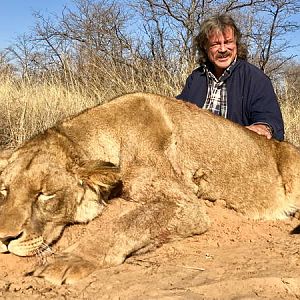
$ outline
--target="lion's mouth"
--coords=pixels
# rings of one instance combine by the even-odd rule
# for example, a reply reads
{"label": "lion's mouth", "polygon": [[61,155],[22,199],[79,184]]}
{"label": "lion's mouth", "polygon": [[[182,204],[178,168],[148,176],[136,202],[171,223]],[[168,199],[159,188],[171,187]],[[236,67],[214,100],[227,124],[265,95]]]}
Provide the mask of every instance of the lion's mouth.
{"label": "lion's mouth", "polygon": [[9,236],[2,238],[1,237],[0,244],[0,252],[2,253],[9,252],[9,249],[8,248],[10,243],[13,241],[21,238],[23,234],[23,232],[20,233],[16,236]]}
{"label": "lion's mouth", "polygon": [[8,252],[14,254],[18,256],[31,256],[36,255],[45,250],[46,246],[44,242],[43,236],[39,236],[34,238],[26,238],[22,231],[18,236],[14,237],[10,237],[5,239],[0,240],[0,253],[6,253]]}

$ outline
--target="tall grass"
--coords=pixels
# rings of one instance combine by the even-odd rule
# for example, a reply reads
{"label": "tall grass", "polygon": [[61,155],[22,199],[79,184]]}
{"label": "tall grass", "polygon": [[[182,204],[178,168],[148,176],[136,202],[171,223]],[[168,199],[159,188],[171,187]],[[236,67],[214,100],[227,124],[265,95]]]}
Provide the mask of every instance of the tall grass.
{"label": "tall grass", "polygon": [[101,99],[91,99],[87,97],[75,86],[67,87],[58,81],[51,80],[47,81],[31,82],[27,80],[17,80],[10,77],[0,78],[0,143],[12,147],[17,146],[33,135],[51,126],[59,120],[65,117],[78,112],[101,101]]}
{"label": "tall grass", "polygon": [[[0,75],[0,147],[16,147],[33,135],[54,125],[57,121],[81,111],[86,108],[105,102],[119,95],[136,91],[151,92],[171,96],[178,94],[187,75],[182,73],[180,77],[174,77],[165,69],[162,73],[151,67],[145,68],[141,66],[142,72],[138,73],[131,69],[127,68],[120,73],[120,69],[108,68],[102,69],[97,67],[92,77],[87,78],[70,75],[67,80],[57,76],[50,76],[33,80],[24,80],[16,78],[11,75]],[[278,92],[286,129],[286,140],[298,146],[300,145],[300,110],[299,91],[293,87],[286,84],[284,90]]]}
{"label": "tall grass", "polygon": [[121,70],[113,65],[100,67],[99,63],[92,73],[89,65],[89,72],[85,72],[69,73],[64,76],[52,74],[45,76],[24,79],[17,78],[11,75],[0,75],[0,147],[16,147],[32,136],[52,126],[58,121],[68,116],[78,113],[84,109],[107,101],[122,94],[138,91],[157,93],[165,95],[176,95],[181,88],[181,84],[182,78],[174,78],[166,69],[162,75],[155,69],[150,67],[144,68],[137,72],[130,68],[125,68]]}
{"label": "tall grass", "polygon": [[284,121],[285,127],[285,139],[300,148],[300,94],[299,85],[294,84],[290,82],[285,82],[285,85],[277,92],[280,103]]}

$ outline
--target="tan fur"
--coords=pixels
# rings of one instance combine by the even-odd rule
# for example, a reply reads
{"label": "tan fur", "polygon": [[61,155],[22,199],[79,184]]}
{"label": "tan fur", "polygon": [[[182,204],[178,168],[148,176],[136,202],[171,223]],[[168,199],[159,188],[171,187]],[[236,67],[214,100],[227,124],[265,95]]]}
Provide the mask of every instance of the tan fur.
{"label": "tan fur", "polygon": [[[299,206],[300,196],[300,156],[296,148],[285,142],[270,141],[240,126],[202,110],[191,104],[161,96],[148,94],[131,94],[116,99],[108,103],[88,110],[53,127],[31,139],[13,153],[8,160],[4,157],[0,165],[5,167],[1,175],[0,200],[0,251],[25,256],[38,254],[58,239],[66,225],[91,221],[104,210],[101,216],[94,220],[99,222],[99,229],[80,238],[70,253],[59,256],[47,265],[37,269],[34,275],[43,277],[55,283],[74,282],[92,272],[95,267],[120,264],[131,254],[155,247],[167,241],[203,233],[209,226],[209,220],[204,208],[203,199],[225,201],[226,205],[247,216],[259,219],[279,219],[285,217]],[[107,207],[106,202],[111,202]]]}

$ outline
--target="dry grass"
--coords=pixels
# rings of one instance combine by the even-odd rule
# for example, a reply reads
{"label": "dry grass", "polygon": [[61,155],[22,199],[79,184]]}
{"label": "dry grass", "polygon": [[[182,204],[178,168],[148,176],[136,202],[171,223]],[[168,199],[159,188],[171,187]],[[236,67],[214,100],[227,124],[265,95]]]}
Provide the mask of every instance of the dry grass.
{"label": "dry grass", "polygon": [[[19,80],[6,76],[0,76],[0,103],[1,107],[0,130],[0,144],[3,146],[16,147],[33,135],[53,125],[58,121],[66,117],[81,111],[84,109],[106,101],[121,94],[137,91],[152,92],[167,95],[176,95],[180,91],[182,83],[187,74],[182,74],[182,78],[175,78],[166,72],[162,75],[157,73],[154,69],[144,68],[148,70],[138,75],[127,70],[122,73],[122,77],[115,75],[120,74],[118,70],[110,69],[106,69],[106,77],[95,77],[84,80],[78,80],[74,78],[66,83],[53,77],[37,81]],[[290,87],[280,94],[280,100],[286,128],[286,139],[296,145],[300,146],[300,104],[298,100],[298,91]],[[97,70],[97,74],[101,74],[101,70]]]}
{"label": "dry grass", "polygon": [[[164,77],[157,73],[154,69],[145,68],[139,73],[130,72],[128,68],[123,70],[122,77],[115,75],[120,73],[120,69],[104,66],[101,70],[98,66],[94,72],[83,72],[76,75],[70,74],[62,79],[53,75],[44,79],[40,78],[33,80],[27,80],[17,79],[7,75],[0,75],[0,104],[2,108],[0,115],[0,144],[3,147],[16,147],[33,135],[50,127],[60,120],[66,117],[77,113],[86,108],[102,103],[122,94],[138,91],[158,93],[166,95],[176,95],[181,88],[180,83],[182,79],[176,78],[174,84],[174,79],[168,72],[164,72]],[[89,77],[85,76],[89,73]]]}
{"label": "dry grass", "polygon": [[8,145],[15,147],[33,135],[51,126],[59,120],[65,117],[78,112],[86,108],[101,102],[102,99],[91,99],[82,94],[76,87],[68,88],[57,82],[41,82],[37,83],[13,80],[12,78],[2,78],[0,81],[0,103],[1,107],[0,130],[0,140],[2,145]]}
{"label": "dry grass", "polygon": [[300,101],[299,95],[300,91],[292,85],[286,84],[285,89],[282,93],[279,93],[279,97],[285,126],[285,139],[290,142],[299,147],[300,145]]}

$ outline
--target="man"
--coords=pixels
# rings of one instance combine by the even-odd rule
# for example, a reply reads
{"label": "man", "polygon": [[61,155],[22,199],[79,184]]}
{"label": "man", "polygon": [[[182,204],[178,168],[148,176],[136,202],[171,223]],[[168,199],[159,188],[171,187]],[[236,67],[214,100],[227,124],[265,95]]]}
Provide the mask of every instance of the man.
{"label": "man", "polygon": [[176,98],[186,100],[211,111],[215,114],[220,115],[244,126],[260,135],[262,135],[269,139],[273,137],[279,140],[284,140],[284,127],[281,113],[273,87],[269,78],[260,70],[246,61],[247,52],[246,48],[241,42],[241,33],[234,21],[229,15],[219,15],[210,18],[203,22],[200,28],[200,32],[196,38],[195,44],[199,57],[200,67],[193,71],[187,80],[182,92]]}

